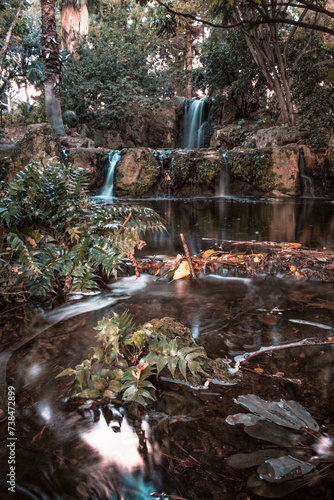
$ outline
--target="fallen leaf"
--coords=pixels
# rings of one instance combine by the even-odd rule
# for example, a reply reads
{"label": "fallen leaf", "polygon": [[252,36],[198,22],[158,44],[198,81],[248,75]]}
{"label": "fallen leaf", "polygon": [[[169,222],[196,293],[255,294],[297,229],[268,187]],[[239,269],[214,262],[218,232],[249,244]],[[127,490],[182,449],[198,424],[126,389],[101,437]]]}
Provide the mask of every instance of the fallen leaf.
{"label": "fallen leaf", "polygon": [[190,269],[188,264],[187,261],[182,261],[177,269],[174,273],[173,278],[173,280],[176,280],[181,279],[190,275]]}

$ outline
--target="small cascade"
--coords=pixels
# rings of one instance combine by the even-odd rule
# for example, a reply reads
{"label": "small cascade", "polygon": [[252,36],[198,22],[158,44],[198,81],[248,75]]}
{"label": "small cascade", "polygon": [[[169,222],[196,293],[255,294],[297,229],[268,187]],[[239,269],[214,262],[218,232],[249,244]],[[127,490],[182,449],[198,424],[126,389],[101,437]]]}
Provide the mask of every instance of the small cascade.
{"label": "small cascade", "polygon": [[227,155],[227,151],[221,151],[222,156],[224,160],[224,166],[222,171],[220,172],[218,180],[218,185],[216,191],[216,195],[219,197],[224,197],[228,196],[228,190],[230,179],[230,170]]}
{"label": "small cascade", "polygon": [[303,148],[299,149],[299,159],[298,164],[300,177],[302,182],[302,196],[309,196],[314,197],[314,188],[313,183],[311,178],[305,174],[305,162],[304,153]]}
{"label": "small cascade", "polygon": [[120,159],[120,151],[113,151],[109,152],[109,166],[107,175],[105,183],[101,190],[99,197],[106,199],[113,199],[114,179],[114,175],[117,164]]}
{"label": "small cascade", "polygon": [[188,148],[192,149],[197,148],[202,148],[205,146],[205,142],[208,126],[208,118],[211,105],[211,101],[206,98],[196,100],[186,101],[184,119],[183,134],[181,148]]}

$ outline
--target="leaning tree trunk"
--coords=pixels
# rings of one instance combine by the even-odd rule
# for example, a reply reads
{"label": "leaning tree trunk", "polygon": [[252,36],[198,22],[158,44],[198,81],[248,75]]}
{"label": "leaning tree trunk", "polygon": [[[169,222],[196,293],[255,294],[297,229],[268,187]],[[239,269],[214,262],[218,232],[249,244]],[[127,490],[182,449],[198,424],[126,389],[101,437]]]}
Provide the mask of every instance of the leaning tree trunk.
{"label": "leaning tree trunk", "polygon": [[12,22],[8,30],[3,44],[0,51],[0,74],[4,73],[3,72],[4,63],[6,55],[9,45],[13,30],[14,30],[17,20],[21,12],[21,10],[25,0],[21,0],[16,13]]}
{"label": "leaning tree trunk", "polygon": [[55,15],[55,0],[41,0],[42,24],[41,44],[44,67],[45,108],[47,120],[59,135],[65,135],[65,131],[62,118],[60,94],[61,82],[61,59],[60,61]]}

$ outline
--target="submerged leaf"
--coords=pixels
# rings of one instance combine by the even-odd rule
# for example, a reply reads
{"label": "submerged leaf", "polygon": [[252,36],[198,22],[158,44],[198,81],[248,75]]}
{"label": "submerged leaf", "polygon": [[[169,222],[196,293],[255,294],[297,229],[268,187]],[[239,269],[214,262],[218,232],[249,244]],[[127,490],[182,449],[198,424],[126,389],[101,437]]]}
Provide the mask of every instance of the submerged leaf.
{"label": "submerged leaf", "polygon": [[300,478],[286,482],[277,484],[275,483],[269,483],[259,478],[256,474],[252,474],[248,479],[247,486],[251,491],[257,495],[267,499],[272,498],[281,498],[291,492],[309,482],[309,478]]}
{"label": "submerged leaf", "polygon": [[278,425],[298,430],[304,428],[308,428],[319,431],[319,427],[317,423],[305,408],[295,401],[289,401],[281,400],[278,402],[272,402],[266,401],[255,395],[249,394],[251,395],[242,395],[237,398],[235,402],[244,406],[252,412],[262,417],[262,418],[270,420]]}
{"label": "submerged leaf", "polygon": [[251,426],[255,424],[260,420],[262,419],[262,417],[247,413],[237,413],[239,414],[230,415],[226,418],[226,422],[231,425],[243,424],[246,426]]}
{"label": "submerged leaf", "polygon": [[278,483],[286,481],[306,475],[308,473],[316,467],[316,465],[310,463],[304,462],[290,456],[282,456],[282,457],[270,459],[263,464],[258,467],[257,471],[260,478],[265,480],[269,482]]}
{"label": "submerged leaf", "polygon": [[254,452],[250,453],[241,453],[235,454],[231,456],[227,459],[227,464],[234,468],[243,469],[259,465],[271,458],[278,458],[282,456],[287,455],[287,451],[276,449],[266,449],[262,450],[258,450]]}
{"label": "submerged leaf", "polygon": [[254,425],[245,427],[244,430],[247,434],[253,437],[258,439],[267,441],[274,444],[281,446],[295,446],[299,443],[300,439],[300,434],[296,432],[292,432],[285,428],[277,425],[272,422],[265,420],[261,420]]}

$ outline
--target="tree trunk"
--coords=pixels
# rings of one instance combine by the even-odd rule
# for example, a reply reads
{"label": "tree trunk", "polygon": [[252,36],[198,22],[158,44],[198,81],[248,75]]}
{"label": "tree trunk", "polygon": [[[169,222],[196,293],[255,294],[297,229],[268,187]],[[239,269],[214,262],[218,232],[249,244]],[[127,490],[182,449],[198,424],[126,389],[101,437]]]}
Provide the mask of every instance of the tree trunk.
{"label": "tree trunk", "polygon": [[186,98],[188,99],[192,99],[192,73],[193,61],[192,40],[191,33],[190,29],[187,29],[186,34],[186,70],[187,74],[186,87]]}
{"label": "tree trunk", "polygon": [[41,38],[42,54],[44,67],[45,108],[47,120],[59,135],[66,135],[62,119],[60,93],[61,83],[61,59],[60,61],[55,15],[55,0],[41,0],[42,22],[42,31]]}
{"label": "tree trunk", "polygon": [[25,0],[21,0],[18,9],[12,22],[8,30],[2,47],[1,46],[0,55],[0,74],[4,73],[3,72],[4,63],[6,54],[9,46],[10,40],[18,18],[21,12],[21,10]]}
{"label": "tree trunk", "polygon": [[68,2],[61,8],[61,37],[62,49],[67,49],[76,58],[78,58],[75,48],[79,36],[86,35],[88,34],[88,24],[89,16],[86,3],[83,3],[79,8],[74,4]]}

